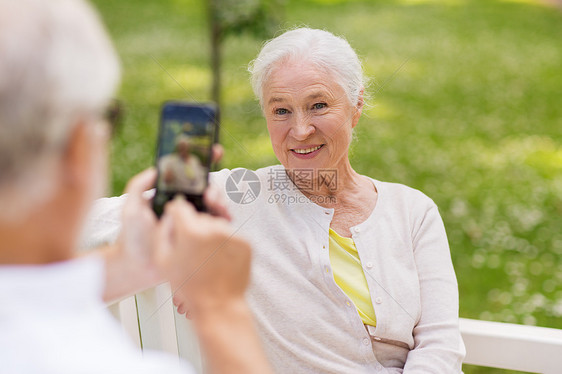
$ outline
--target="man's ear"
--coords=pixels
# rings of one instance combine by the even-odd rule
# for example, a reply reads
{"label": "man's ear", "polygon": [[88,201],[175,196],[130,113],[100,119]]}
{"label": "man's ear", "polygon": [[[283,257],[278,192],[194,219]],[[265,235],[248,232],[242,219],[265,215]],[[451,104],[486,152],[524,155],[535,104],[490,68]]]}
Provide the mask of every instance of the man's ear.
{"label": "man's ear", "polygon": [[90,172],[93,142],[91,140],[91,129],[85,121],[80,121],[72,127],[62,158],[62,163],[63,167],[62,174],[65,183],[72,187],[81,186],[87,179]]}

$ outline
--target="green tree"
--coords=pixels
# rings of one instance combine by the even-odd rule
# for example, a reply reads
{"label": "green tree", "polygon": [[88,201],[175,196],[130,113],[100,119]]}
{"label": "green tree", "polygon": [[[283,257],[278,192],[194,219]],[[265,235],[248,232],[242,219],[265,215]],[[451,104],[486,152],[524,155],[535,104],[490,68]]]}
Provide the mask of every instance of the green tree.
{"label": "green tree", "polygon": [[[273,35],[278,28],[283,16],[284,0],[208,0],[209,18],[209,24],[211,36],[211,61],[212,77],[211,97],[220,109],[221,101],[221,81],[222,45],[225,39],[230,35],[235,35],[246,33],[262,39],[269,38]],[[218,132],[217,130],[215,140],[218,141]]]}

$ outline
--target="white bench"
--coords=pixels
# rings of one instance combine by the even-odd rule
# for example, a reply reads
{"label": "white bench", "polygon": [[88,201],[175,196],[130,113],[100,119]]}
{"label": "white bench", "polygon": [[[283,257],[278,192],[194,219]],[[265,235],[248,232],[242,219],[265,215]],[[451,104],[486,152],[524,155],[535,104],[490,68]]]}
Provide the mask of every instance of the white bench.
{"label": "white bench", "polygon": [[[484,321],[460,318],[460,327],[467,351],[465,363],[475,365],[547,374],[562,374],[562,330],[557,329]],[[175,311],[172,301],[170,288],[166,283],[155,288],[128,298],[109,307],[111,311],[121,322],[124,329],[139,347],[166,351],[190,361],[200,374],[203,370],[204,365],[195,335],[192,331],[189,321]]]}
{"label": "white bench", "polygon": [[526,371],[534,373],[553,374],[562,374],[562,330],[549,328],[466,319],[460,319],[460,328],[466,347],[467,353],[464,363],[513,370]]}
{"label": "white bench", "polygon": [[198,373],[203,373],[203,363],[196,336],[189,321],[184,315],[179,315],[173,305],[171,291],[169,284],[163,284],[135,295],[109,306],[109,310],[121,323],[123,328],[137,346],[143,349],[160,350],[179,356],[190,362]]}

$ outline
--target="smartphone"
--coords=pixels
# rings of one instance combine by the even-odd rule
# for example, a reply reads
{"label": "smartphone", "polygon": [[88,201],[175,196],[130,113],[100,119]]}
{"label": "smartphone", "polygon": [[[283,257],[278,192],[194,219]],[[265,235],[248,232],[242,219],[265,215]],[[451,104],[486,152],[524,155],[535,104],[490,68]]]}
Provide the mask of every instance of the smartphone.
{"label": "smartphone", "polygon": [[208,184],[208,176],[212,161],[212,147],[215,137],[215,132],[218,126],[218,111],[215,105],[183,102],[177,101],[169,101],[162,105],[156,155],[156,165],[158,172],[155,195],[152,201],[152,207],[158,218],[162,215],[165,204],[179,194],[183,195],[190,202],[200,211],[207,211],[203,202],[203,194]]}

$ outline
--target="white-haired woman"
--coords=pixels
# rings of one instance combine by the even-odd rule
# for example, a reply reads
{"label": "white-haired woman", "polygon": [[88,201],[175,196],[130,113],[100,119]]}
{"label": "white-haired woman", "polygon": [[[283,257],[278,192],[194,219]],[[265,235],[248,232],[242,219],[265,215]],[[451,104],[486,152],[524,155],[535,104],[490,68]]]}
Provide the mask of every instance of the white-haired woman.
{"label": "white-haired woman", "polygon": [[[458,326],[458,290],[444,227],[434,202],[420,192],[402,185],[381,182],[353,171],[348,154],[353,132],[363,109],[365,80],[357,55],[345,40],[326,31],[300,28],[285,33],[267,43],[250,66],[253,87],[263,109],[274,151],[281,164],[253,171],[243,169],[223,170],[212,175],[211,182],[225,192],[235,228],[253,243],[254,253],[251,285],[247,297],[256,319],[270,361],[278,373],[460,373],[464,349]],[[181,300],[175,300],[180,312],[186,312]],[[237,184],[241,180],[250,181],[248,185]],[[247,192],[242,199],[237,192]]]}

